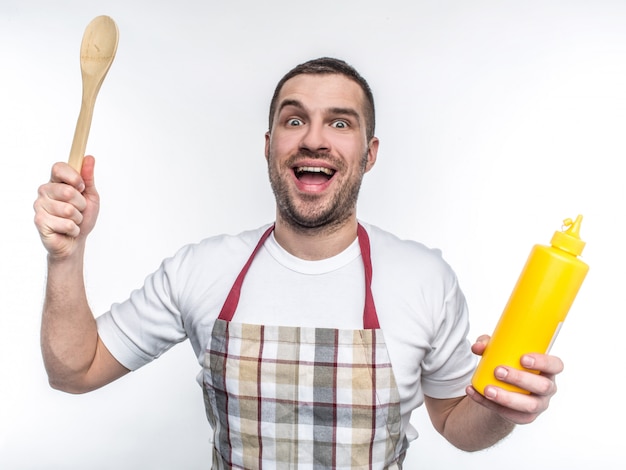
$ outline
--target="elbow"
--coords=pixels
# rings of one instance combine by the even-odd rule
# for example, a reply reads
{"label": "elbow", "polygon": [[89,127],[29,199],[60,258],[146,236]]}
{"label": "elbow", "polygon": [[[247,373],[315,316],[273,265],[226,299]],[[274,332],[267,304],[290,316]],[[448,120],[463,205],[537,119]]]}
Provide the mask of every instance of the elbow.
{"label": "elbow", "polygon": [[443,434],[444,438],[451,444],[458,449],[467,453],[474,453],[486,450],[494,446],[503,440],[510,434],[514,427],[512,424],[503,429],[499,429],[495,432],[492,430],[475,430],[471,431],[469,430],[451,435]]}
{"label": "elbow", "polygon": [[48,384],[52,389],[70,394],[75,394],[75,395],[87,393],[93,390],[93,388],[89,387],[85,384],[79,381],[73,380],[69,380],[66,378],[57,376],[53,374],[48,374]]}
{"label": "elbow", "polygon": [[450,434],[443,430],[439,431],[440,435],[450,444],[458,450],[468,453],[475,453],[484,450],[490,446],[483,443],[481,438],[477,438],[477,436],[472,436],[467,432],[465,432],[460,435],[454,434]]}
{"label": "elbow", "polygon": [[468,453],[474,453],[482,451],[492,446],[493,444],[486,445],[472,444],[461,443],[457,443],[450,441],[449,441],[453,446],[462,451]]}
{"label": "elbow", "polygon": [[49,380],[49,384],[52,389],[70,394],[78,395],[87,393],[91,391],[91,389],[73,386],[61,383],[58,383],[50,381]]}

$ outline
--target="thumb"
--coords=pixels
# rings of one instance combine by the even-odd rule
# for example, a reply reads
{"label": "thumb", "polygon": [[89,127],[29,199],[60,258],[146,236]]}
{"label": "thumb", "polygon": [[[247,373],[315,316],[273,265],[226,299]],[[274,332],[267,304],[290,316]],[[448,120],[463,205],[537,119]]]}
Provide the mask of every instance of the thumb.
{"label": "thumb", "polygon": [[478,355],[482,355],[490,339],[490,335],[482,335],[477,338],[477,339],[475,343],[471,346],[471,349],[473,353]]}
{"label": "thumb", "polygon": [[91,192],[95,191],[94,171],[95,163],[95,158],[92,156],[85,156],[83,160],[81,171],[81,176],[84,182],[85,186],[84,191]]}

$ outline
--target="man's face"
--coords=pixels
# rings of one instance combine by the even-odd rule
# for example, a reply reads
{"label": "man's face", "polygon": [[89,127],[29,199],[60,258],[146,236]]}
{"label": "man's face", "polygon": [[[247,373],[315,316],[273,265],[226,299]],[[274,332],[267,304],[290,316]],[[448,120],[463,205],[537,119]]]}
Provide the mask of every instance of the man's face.
{"label": "man's face", "polygon": [[265,155],[268,161],[269,177],[277,202],[277,217],[297,229],[306,229],[339,226],[355,214],[357,197],[363,176],[374,164],[378,147],[378,140],[373,138],[367,143],[363,92],[357,83],[339,74],[321,75],[302,74],[287,80],[280,92],[272,128],[266,135]]}

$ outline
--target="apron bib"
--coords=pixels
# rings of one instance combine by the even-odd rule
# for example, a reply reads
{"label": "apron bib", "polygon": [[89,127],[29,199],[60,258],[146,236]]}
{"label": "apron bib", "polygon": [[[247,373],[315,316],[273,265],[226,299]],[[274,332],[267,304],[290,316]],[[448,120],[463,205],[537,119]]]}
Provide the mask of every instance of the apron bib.
{"label": "apron bib", "polygon": [[214,325],[209,346],[206,351],[203,370],[204,397],[208,420],[214,432],[213,469],[401,469],[408,442],[402,430],[399,394],[371,293],[372,272],[369,239],[364,228],[358,225],[358,237],[365,268],[366,291],[363,330],[348,330],[244,324],[231,321],[237,306],[244,278],[255,256],[272,231],[272,226],[265,232],[234,284]]}

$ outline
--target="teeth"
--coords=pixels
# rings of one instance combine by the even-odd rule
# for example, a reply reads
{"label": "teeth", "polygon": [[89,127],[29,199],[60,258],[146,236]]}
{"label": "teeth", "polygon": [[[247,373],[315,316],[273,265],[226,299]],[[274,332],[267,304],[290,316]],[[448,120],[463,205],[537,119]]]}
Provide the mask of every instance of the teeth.
{"label": "teeth", "polygon": [[317,173],[323,173],[329,176],[331,176],[334,174],[334,170],[328,169],[330,168],[320,167],[298,167],[297,169],[296,167],[296,172],[300,173],[304,172]]}

